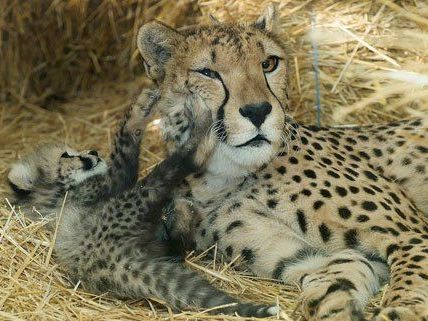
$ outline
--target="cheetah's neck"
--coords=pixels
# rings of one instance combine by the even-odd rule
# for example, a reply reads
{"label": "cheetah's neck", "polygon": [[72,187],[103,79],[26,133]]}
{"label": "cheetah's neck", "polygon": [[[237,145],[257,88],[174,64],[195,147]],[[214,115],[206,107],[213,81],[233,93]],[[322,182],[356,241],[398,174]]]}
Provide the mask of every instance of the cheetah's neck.
{"label": "cheetah's neck", "polygon": [[193,195],[196,199],[202,202],[206,202],[214,197],[216,198],[226,194],[231,191],[236,189],[237,186],[243,182],[248,175],[257,170],[261,166],[248,166],[238,162],[220,147],[216,149],[211,158],[203,175],[190,178],[189,181]]}

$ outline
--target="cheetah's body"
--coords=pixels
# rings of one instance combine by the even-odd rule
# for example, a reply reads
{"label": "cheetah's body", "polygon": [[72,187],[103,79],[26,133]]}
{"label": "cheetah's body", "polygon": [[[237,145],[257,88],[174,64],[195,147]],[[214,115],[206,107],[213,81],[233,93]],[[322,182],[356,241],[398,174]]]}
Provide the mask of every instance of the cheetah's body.
{"label": "cheetah's body", "polygon": [[[406,226],[418,227],[419,231],[427,233],[426,220],[417,208],[428,214],[428,207],[426,197],[428,190],[428,176],[425,170],[428,165],[428,120],[415,119],[386,125],[349,128],[320,128],[299,126],[288,149],[279,153],[277,158],[254,173],[232,179],[224,177],[222,186],[218,174],[213,180],[209,173],[197,174],[188,178],[182,193],[191,197],[204,214],[197,238],[197,245],[202,250],[217,240],[222,250],[242,238],[259,238],[264,234],[263,221],[267,223],[266,235],[270,237],[274,228],[279,228],[282,235],[284,225],[310,244],[329,251],[339,250],[346,245],[343,232],[352,229],[364,231],[374,226],[394,229],[392,236],[397,236],[403,228],[399,222]],[[257,272],[265,276],[271,276],[272,270],[263,265]],[[253,244],[254,240],[241,245],[236,244],[234,253],[239,254],[244,247]],[[251,237],[252,224],[256,235]],[[253,252],[258,258],[256,245]]]}
{"label": "cheetah's body", "polygon": [[[419,295],[414,293],[407,297],[409,291],[400,286],[393,286],[385,304],[401,306],[400,299],[415,304],[421,315],[427,316],[428,272],[428,206],[427,202],[428,188],[428,117],[383,125],[349,128],[316,128],[289,124],[290,134],[289,146],[285,146],[272,161],[250,174],[232,176],[230,172],[222,177],[216,173],[214,178],[209,172],[188,177],[180,194],[191,198],[201,215],[196,227],[194,242],[198,250],[205,250],[215,243],[219,252],[230,260],[241,254],[247,267],[255,274],[291,283],[300,282],[304,289],[303,296],[306,301],[315,302],[325,295],[327,288],[341,279],[351,281],[353,285],[345,289],[355,291],[348,299],[333,305],[322,314],[328,316],[334,309],[338,320],[347,320],[346,313],[358,313],[345,309],[351,299],[362,308],[369,297],[377,291],[381,283],[389,278],[388,265],[392,265],[392,281],[399,281],[411,289],[422,291]],[[325,303],[311,307],[323,311]],[[216,168],[227,167],[226,160],[224,164],[210,165]],[[313,280],[313,275],[323,278],[323,282]],[[309,315],[315,313],[307,307]],[[328,273],[336,274],[332,279]]]}
{"label": "cheetah's body", "polygon": [[[377,292],[384,281],[390,278],[390,285],[384,295],[383,310],[374,318],[407,321],[428,320],[428,227],[427,216],[428,116],[384,125],[350,128],[316,128],[297,125],[287,113],[288,101],[286,50],[274,32],[275,10],[269,9],[252,25],[220,24],[192,28],[182,33],[158,24],[145,26],[140,48],[149,76],[157,80],[160,88],[164,133],[177,149],[189,137],[187,129],[192,118],[198,118],[198,110],[210,110],[214,116],[210,134],[212,143],[206,169],[202,172],[187,178],[176,194],[176,199],[189,198],[196,209],[191,213],[180,210],[170,218],[172,237],[189,238],[198,250],[205,250],[215,243],[226,259],[232,260],[240,254],[248,268],[256,274],[300,285],[302,290],[302,310],[309,320],[340,321],[363,320],[362,311],[369,298]],[[182,229],[186,224],[191,226],[192,233]],[[193,110],[191,118],[185,110]]]}

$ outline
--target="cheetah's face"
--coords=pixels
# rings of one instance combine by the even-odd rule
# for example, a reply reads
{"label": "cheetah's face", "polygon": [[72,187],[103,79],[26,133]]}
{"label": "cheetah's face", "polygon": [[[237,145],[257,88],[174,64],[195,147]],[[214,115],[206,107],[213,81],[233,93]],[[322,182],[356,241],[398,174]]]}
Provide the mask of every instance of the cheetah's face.
{"label": "cheetah's face", "polygon": [[198,109],[209,109],[213,116],[211,135],[216,139],[216,155],[245,167],[254,168],[270,160],[281,147],[287,101],[287,89],[286,78],[287,74],[285,50],[277,40],[273,32],[273,22],[274,12],[269,11],[253,24],[239,26],[220,24],[179,32],[155,22],[141,27],[139,38],[139,47],[145,61],[148,74],[159,82],[161,90],[161,100],[159,104],[163,110],[165,129],[166,133],[177,141],[181,142],[186,129],[179,118],[184,113],[190,113],[192,117],[198,117]]}
{"label": "cheetah's face", "polygon": [[30,194],[38,190],[54,190],[54,187],[61,185],[66,189],[78,185],[89,177],[96,175],[105,173],[107,169],[106,163],[99,157],[96,151],[86,151],[80,153],[65,145],[61,144],[48,144],[40,147],[33,152],[25,156],[13,165],[8,175],[9,182],[15,193],[22,196]]}

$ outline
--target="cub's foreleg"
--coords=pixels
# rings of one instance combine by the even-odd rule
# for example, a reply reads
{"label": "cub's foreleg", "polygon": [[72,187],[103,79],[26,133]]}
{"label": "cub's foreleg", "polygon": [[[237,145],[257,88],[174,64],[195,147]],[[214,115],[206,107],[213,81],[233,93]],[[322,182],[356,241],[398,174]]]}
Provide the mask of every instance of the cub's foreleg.
{"label": "cub's foreleg", "polygon": [[138,98],[125,113],[121,121],[115,136],[108,166],[108,170],[106,174],[92,177],[76,188],[76,194],[81,199],[85,206],[93,204],[109,198],[118,194],[130,188],[136,183],[138,176],[139,164],[140,146],[144,130],[151,119],[149,115],[153,107],[159,98],[158,93],[156,89],[144,89]]}

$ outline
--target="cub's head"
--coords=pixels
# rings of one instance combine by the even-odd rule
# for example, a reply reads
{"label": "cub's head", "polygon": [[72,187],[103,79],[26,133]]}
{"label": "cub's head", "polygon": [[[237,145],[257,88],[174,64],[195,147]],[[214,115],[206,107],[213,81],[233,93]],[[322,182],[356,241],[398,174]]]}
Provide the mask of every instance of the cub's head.
{"label": "cub's head", "polygon": [[196,118],[202,109],[209,109],[213,116],[210,134],[215,141],[209,167],[214,171],[226,173],[228,168],[234,168],[239,171],[251,171],[272,159],[282,146],[288,100],[287,93],[287,80],[286,51],[275,33],[276,9],[270,6],[258,20],[250,24],[227,24],[217,23],[207,26],[192,27],[181,31],[175,30],[158,22],[151,22],[141,27],[138,38],[138,46],[143,58],[147,73],[160,87],[160,100],[158,104],[163,116],[164,132],[179,144],[185,141],[188,126],[183,115],[190,113]]}
{"label": "cub's head", "polygon": [[[47,144],[39,147],[12,165],[11,169],[8,175],[9,184],[17,199],[23,201],[30,200],[34,203],[48,201],[54,195],[59,192],[63,192],[79,184],[88,178],[95,175],[105,173],[107,169],[106,163],[98,157],[97,151],[87,151],[80,153],[63,144]],[[62,198],[64,195],[57,195]]]}

